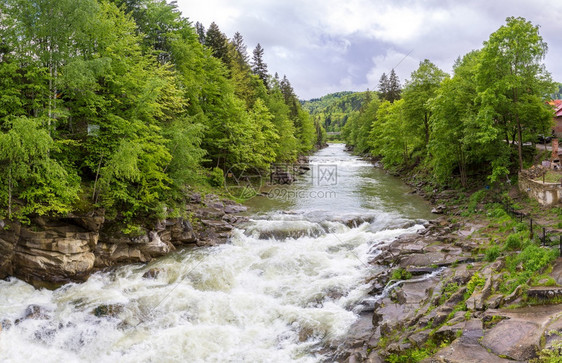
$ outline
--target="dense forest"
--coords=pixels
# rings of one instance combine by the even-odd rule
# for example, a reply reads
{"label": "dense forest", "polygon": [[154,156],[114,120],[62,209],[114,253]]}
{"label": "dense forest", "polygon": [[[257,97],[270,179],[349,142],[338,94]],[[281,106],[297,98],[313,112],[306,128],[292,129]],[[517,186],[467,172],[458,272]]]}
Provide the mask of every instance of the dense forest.
{"label": "dense forest", "polygon": [[[483,43],[483,47],[458,58],[454,65],[453,75],[448,75],[429,60],[423,60],[397,96],[388,97],[388,88],[379,87],[379,93],[369,92],[369,100],[355,113],[351,113],[342,133],[347,143],[359,154],[370,154],[381,159],[386,167],[407,170],[416,169],[427,173],[439,183],[466,186],[471,176],[487,176],[488,182],[506,182],[513,172],[520,170],[535,152],[535,148],[523,146],[528,142],[534,143],[538,134],[550,134],[554,112],[546,102],[558,89],[542,62],[547,51],[547,45],[539,34],[538,27],[523,18],[511,17]],[[384,74],[380,84],[388,84],[388,80]]]}
{"label": "dense forest", "polygon": [[58,214],[103,207],[108,215],[126,221],[178,212],[187,188],[212,183],[220,185],[223,171],[233,167],[250,167],[267,169],[272,162],[292,162],[300,155],[311,152],[325,134],[302,107],[287,77],[271,76],[264,61],[264,50],[259,44],[249,56],[242,34],[236,33],[230,40],[213,22],[207,30],[199,23],[194,25],[181,15],[174,5],[161,0],[47,0],[41,1],[7,0],[0,3],[0,171],[0,201],[3,217],[25,220],[31,215]]}
{"label": "dense forest", "polygon": [[367,92],[354,92],[347,91],[329,94],[320,98],[317,98],[302,102],[303,108],[308,111],[315,120],[324,126],[325,130],[329,132],[339,132],[346,123],[348,118],[354,113],[358,112],[365,100]]}

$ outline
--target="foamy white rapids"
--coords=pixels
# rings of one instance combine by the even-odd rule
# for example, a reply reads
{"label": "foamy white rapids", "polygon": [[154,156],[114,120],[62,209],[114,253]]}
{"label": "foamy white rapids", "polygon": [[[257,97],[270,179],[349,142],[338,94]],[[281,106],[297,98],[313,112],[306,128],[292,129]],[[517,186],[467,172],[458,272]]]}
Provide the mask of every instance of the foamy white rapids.
{"label": "foamy white rapids", "polygon": [[[37,290],[16,278],[0,282],[0,320],[5,326],[0,333],[0,362],[318,362],[325,358],[319,353],[331,340],[343,337],[357,318],[358,307],[368,296],[367,278],[374,272],[368,261],[379,251],[378,247],[389,243],[401,234],[415,232],[423,228],[420,221],[392,210],[371,210],[351,207],[369,199],[369,194],[343,193],[346,188],[356,188],[351,182],[337,186],[345,198],[357,198],[344,203],[349,207],[342,211],[327,209],[321,204],[293,203],[293,212],[287,213],[273,209],[266,213],[256,214],[248,224],[235,231],[229,244],[210,248],[185,249],[147,265],[124,266],[111,272],[97,273],[81,284],[68,284],[54,291]],[[366,173],[372,168],[368,165],[356,165],[364,162],[345,153],[341,148],[322,150],[319,154],[329,160],[332,153],[336,158],[349,159],[342,173],[346,177],[353,177],[353,169]],[[33,304],[41,306],[46,315],[35,319],[22,319],[28,306]],[[113,314],[97,317],[93,311],[100,306],[112,306]],[[142,278],[148,269],[157,269],[161,272],[153,279]]]}

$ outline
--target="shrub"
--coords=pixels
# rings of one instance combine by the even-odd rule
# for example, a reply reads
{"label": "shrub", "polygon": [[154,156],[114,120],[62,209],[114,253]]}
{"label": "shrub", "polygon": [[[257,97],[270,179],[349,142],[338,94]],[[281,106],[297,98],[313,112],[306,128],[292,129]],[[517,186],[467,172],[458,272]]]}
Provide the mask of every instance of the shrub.
{"label": "shrub", "polygon": [[521,236],[518,234],[510,234],[507,238],[506,240],[505,247],[506,250],[517,250],[521,248]]}
{"label": "shrub", "polygon": [[496,245],[489,247],[485,252],[485,260],[489,262],[492,262],[496,260],[500,255],[500,247],[497,245]]}
{"label": "shrub", "polygon": [[222,169],[215,167],[215,169],[214,167],[210,173],[209,178],[209,180],[210,184],[215,187],[222,187],[224,183],[224,177]]}

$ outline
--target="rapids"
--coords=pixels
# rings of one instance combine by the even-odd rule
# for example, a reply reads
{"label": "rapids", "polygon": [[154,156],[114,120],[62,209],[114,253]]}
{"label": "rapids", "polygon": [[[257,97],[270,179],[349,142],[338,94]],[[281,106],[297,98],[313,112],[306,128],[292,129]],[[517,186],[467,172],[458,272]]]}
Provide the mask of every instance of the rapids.
{"label": "rapids", "polygon": [[[248,201],[250,221],[242,228],[235,230],[230,244],[207,248],[184,249],[146,265],[129,265],[107,272],[96,273],[83,284],[68,284],[54,291],[38,290],[19,280],[0,281],[0,321],[5,326],[0,332],[0,360],[4,362],[303,362],[322,361],[321,348],[331,341],[342,337],[357,318],[369,290],[366,278],[376,271],[367,263],[380,247],[402,234],[423,229],[423,219],[430,217],[429,208],[420,198],[408,194],[408,189],[396,179],[374,168],[368,163],[345,152],[342,145],[333,144],[310,157],[310,170],[293,185],[272,187],[268,196],[257,197]],[[30,305],[40,305],[42,313],[34,318],[21,319]],[[153,279],[142,278],[150,268],[161,272]],[[109,313],[99,315],[100,307]]]}

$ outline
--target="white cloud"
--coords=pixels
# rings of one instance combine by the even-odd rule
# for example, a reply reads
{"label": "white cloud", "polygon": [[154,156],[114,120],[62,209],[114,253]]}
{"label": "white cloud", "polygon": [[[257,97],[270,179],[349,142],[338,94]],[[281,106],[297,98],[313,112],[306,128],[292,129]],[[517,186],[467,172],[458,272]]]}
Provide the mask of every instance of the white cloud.
{"label": "white cloud", "polygon": [[258,42],[265,48],[264,57],[271,73],[286,74],[291,81],[298,95],[303,98],[318,97],[333,91],[375,89],[382,72],[389,72],[408,52],[413,51],[396,69],[401,81],[405,80],[424,58],[429,59],[445,71],[450,72],[455,59],[476,48],[480,48],[489,35],[504,24],[506,16],[522,16],[541,26],[541,33],[551,48],[545,63],[556,79],[562,82],[562,68],[558,65],[562,55],[562,42],[558,40],[562,33],[562,3],[543,0],[528,1],[524,0],[475,0],[467,2],[452,0],[429,0],[425,1],[407,0],[284,0],[178,0],[179,9],[193,22],[200,21],[207,27],[214,20],[230,38],[237,30],[244,36],[250,52]]}

